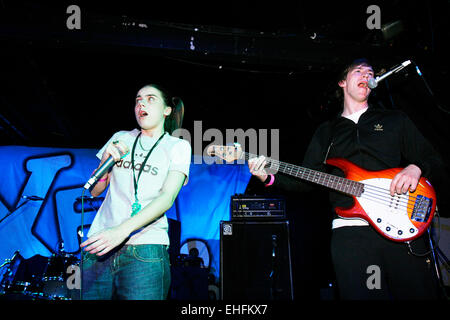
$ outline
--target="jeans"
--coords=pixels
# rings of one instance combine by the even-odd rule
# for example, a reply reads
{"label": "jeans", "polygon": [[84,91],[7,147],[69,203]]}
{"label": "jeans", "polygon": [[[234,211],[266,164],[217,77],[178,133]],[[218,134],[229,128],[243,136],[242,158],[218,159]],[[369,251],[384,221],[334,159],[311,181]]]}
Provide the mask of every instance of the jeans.
{"label": "jeans", "polygon": [[84,252],[82,271],[82,300],[109,300],[113,299],[128,300],[163,300],[167,298],[170,284],[170,268],[169,257],[166,245],[154,244],[149,244],[145,245],[125,245],[116,249],[101,257]]}

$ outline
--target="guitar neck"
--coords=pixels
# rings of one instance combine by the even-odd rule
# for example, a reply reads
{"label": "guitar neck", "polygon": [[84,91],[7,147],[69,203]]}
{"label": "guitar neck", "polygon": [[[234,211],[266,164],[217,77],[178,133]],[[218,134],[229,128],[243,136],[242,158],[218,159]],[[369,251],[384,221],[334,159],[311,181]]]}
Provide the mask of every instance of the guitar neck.
{"label": "guitar neck", "polygon": [[[299,166],[276,160],[270,158],[266,158],[267,163],[267,167],[283,173],[292,176],[341,192],[352,196],[359,197],[362,193],[364,189],[364,185],[362,183],[326,173],[320,171],[314,170]],[[242,157],[247,161],[258,156],[246,152],[242,152]]]}

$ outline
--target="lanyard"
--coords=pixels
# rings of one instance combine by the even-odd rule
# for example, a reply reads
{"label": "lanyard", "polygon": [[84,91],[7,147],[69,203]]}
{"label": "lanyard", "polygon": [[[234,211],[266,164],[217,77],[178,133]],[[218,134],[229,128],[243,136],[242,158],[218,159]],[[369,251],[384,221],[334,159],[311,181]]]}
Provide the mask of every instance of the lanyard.
{"label": "lanyard", "polygon": [[142,132],[140,132],[136,138],[134,143],[133,145],[131,157],[132,163],[133,180],[134,184],[135,202],[132,206],[132,216],[136,214],[141,208],[141,206],[139,203],[137,195],[138,189],[138,182],[141,175],[144,167],[150,155],[165,135],[165,132],[163,133],[152,147],[148,152],[143,162],[140,167],[137,179],[136,180],[135,171],[134,158],[135,150],[137,142],[140,137]]}

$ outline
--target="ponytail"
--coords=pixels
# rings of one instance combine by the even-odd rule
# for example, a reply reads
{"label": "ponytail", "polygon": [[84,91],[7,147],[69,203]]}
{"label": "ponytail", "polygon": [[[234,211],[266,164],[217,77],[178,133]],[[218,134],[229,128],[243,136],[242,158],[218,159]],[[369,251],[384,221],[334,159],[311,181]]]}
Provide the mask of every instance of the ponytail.
{"label": "ponytail", "polygon": [[180,97],[171,97],[171,102],[168,106],[172,108],[170,115],[166,117],[164,125],[164,129],[170,134],[171,134],[177,129],[181,128],[184,116],[184,104]]}

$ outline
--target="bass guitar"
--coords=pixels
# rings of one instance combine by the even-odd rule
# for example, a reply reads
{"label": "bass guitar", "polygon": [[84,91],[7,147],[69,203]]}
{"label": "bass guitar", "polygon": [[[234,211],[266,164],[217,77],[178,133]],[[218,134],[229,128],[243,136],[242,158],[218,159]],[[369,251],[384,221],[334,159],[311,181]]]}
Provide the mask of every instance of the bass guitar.
{"label": "bass guitar", "polygon": [[[365,220],[377,230],[383,236],[393,241],[404,242],[412,240],[420,236],[426,231],[433,219],[436,207],[436,196],[434,188],[426,178],[421,177],[415,191],[402,194],[390,195],[390,184],[395,175],[403,169],[395,168],[378,171],[368,171],[344,159],[339,158],[327,159],[327,164],[338,167],[344,172],[345,177],[341,177],[272,159],[266,158],[268,171],[280,172],[338,191],[350,196],[355,200],[353,206],[347,208],[339,207],[335,208],[336,213],[343,218],[357,218]],[[229,146],[221,146],[213,145],[208,147],[207,153],[212,156],[216,156],[227,162],[233,162],[241,159],[245,161],[258,156],[243,152],[239,145]]]}

